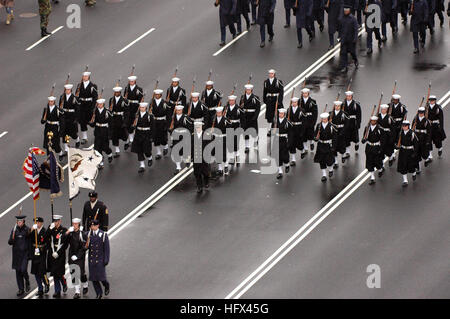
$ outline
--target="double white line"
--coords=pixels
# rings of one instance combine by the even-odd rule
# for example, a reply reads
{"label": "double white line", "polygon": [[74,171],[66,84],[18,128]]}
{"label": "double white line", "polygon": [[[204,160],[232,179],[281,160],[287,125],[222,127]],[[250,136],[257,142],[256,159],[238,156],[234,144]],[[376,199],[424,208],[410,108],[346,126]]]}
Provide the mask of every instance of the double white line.
{"label": "double white line", "polygon": [[[287,254],[297,245],[313,230],[329,215],[365,182],[370,176],[370,174],[366,168],[346,187],[320,210],[309,220],[293,235],[279,248],[242,282],[229,294],[224,299],[238,299],[246,292],[271,269]],[[450,90],[436,103],[440,104],[443,103],[442,106],[443,107],[450,103]],[[385,159],[385,164],[388,159]]]}

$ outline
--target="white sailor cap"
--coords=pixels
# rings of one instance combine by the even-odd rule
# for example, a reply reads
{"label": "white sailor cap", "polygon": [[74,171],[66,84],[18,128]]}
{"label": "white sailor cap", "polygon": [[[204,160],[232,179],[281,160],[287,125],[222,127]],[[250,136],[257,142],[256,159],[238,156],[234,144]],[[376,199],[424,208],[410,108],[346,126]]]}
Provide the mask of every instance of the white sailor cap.
{"label": "white sailor cap", "polygon": [[393,94],[392,97],[394,99],[399,99],[402,97],[398,94]]}
{"label": "white sailor cap", "polygon": [[65,84],[64,87],[66,89],[72,89],[73,88],[73,84]]}
{"label": "white sailor cap", "polygon": [[137,77],[138,76],[132,75],[134,76],[129,76],[128,79],[130,81],[136,81]]}
{"label": "white sailor cap", "polygon": [[184,108],[184,106],[180,104],[178,105],[176,105],[175,108],[177,110],[183,110]]}
{"label": "white sailor cap", "polygon": [[85,76],[90,76],[91,74],[91,72],[87,71],[85,73],[84,71],[82,75]]}
{"label": "white sailor cap", "polygon": [[294,97],[290,99],[292,100],[290,101],[294,102],[298,102],[299,101],[299,97]]}
{"label": "white sailor cap", "polygon": [[201,121],[194,121],[194,126],[200,126],[201,127],[204,123]]}
{"label": "white sailor cap", "polygon": [[279,108],[278,111],[278,113],[286,113],[286,109],[284,108]]}
{"label": "white sailor cap", "polygon": [[273,69],[269,69],[268,72],[269,73],[273,73],[274,74],[277,72]]}
{"label": "white sailor cap", "polygon": [[388,109],[389,107],[389,105],[387,104],[381,104],[380,107],[382,109]]}
{"label": "white sailor cap", "polygon": [[207,85],[214,85],[214,82],[211,80],[209,80],[204,83]]}
{"label": "white sailor cap", "polygon": [[54,96],[49,96],[48,99],[48,101],[55,101],[56,99],[56,97]]}
{"label": "white sailor cap", "polygon": [[323,113],[321,113],[320,116],[321,119],[328,119],[329,115],[329,113],[325,112]]}
{"label": "white sailor cap", "polygon": [[181,79],[177,77],[173,77],[172,80],[172,82],[179,82],[180,80]]}
{"label": "white sailor cap", "polygon": [[139,105],[139,107],[148,107],[148,103],[146,102],[140,102]]}
{"label": "white sailor cap", "polygon": [[238,97],[234,95],[230,95],[229,97],[228,95],[228,100],[236,100],[237,98]]}
{"label": "white sailor cap", "polygon": [[152,92],[154,92],[154,94],[162,94],[163,92],[163,90],[161,89],[156,89]]}
{"label": "white sailor cap", "polygon": [[254,87],[254,85],[252,84],[246,84],[244,85],[245,89],[253,89]]}
{"label": "white sailor cap", "polygon": [[309,93],[310,91],[310,89],[308,88],[304,88],[300,91],[303,93]]}
{"label": "white sailor cap", "polygon": [[122,87],[118,86],[117,86],[113,88],[113,91],[116,92],[121,92],[122,91]]}
{"label": "white sailor cap", "polygon": [[192,92],[191,95],[193,97],[199,97],[200,95],[200,93],[198,92]]}
{"label": "white sailor cap", "polygon": [[410,125],[410,124],[409,120],[404,120],[403,122],[402,120],[402,125]]}
{"label": "white sailor cap", "polygon": [[342,101],[334,101],[333,104],[337,106],[341,106],[342,105]]}
{"label": "white sailor cap", "polygon": [[98,99],[97,98],[96,103],[100,104],[104,104],[105,103],[105,99],[101,98],[102,99]]}
{"label": "white sailor cap", "polygon": [[345,94],[348,95],[352,95],[355,93],[352,91],[346,91]]}
{"label": "white sailor cap", "polygon": [[436,100],[436,96],[434,95],[430,95],[429,98],[429,100]]}
{"label": "white sailor cap", "polygon": [[53,215],[53,220],[60,220],[64,217],[62,215]]}
{"label": "white sailor cap", "polygon": [[378,119],[378,117],[376,116],[371,116],[370,120],[377,121]]}
{"label": "white sailor cap", "polygon": [[223,106],[219,106],[221,107],[216,107],[216,112],[222,112],[223,110]]}
{"label": "white sailor cap", "polygon": [[425,107],[421,106],[423,107],[419,107],[418,111],[421,112],[425,112]]}
{"label": "white sailor cap", "polygon": [[72,221],[72,223],[80,223],[81,221],[81,219],[79,218],[73,218]]}

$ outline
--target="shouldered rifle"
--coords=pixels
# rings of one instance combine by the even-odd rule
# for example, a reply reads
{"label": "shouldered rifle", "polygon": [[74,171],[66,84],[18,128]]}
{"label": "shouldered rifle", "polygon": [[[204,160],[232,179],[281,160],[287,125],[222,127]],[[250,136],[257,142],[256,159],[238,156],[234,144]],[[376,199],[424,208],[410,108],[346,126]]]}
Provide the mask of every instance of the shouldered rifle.
{"label": "shouldered rifle", "polygon": [[[140,110],[138,106],[138,109],[135,115],[135,120],[134,118],[133,125],[131,126],[135,127],[137,125],[137,121],[139,116]],[[144,101],[144,97],[145,97],[147,92],[144,92],[141,101],[142,102]]]}
{"label": "shouldered rifle", "polygon": [[[64,99],[65,91],[65,87],[63,90],[63,98],[61,99],[60,100],[59,107],[61,110],[63,103]],[[65,83],[66,86],[69,83],[70,73],[68,73]]]}
{"label": "shouldered rifle", "polygon": [[290,117],[292,105],[292,99],[294,96],[295,88],[294,86],[291,94],[291,95],[289,107],[288,113],[288,117],[287,117],[290,122]]}
{"label": "shouldered rifle", "polygon": [[374,116],[374,113],[377,107],[378,106],[374,105],[372,110],[371,115],[369,119],[368,123],[365,129],[364,138],[366,140],[367,140],[369,132],[370,123],[371,121],[371,117]]}
{"label": "shouldered rifle", "polygon": [[155,92],[154,92],[158,87],[159,82],[159,78],[157,78],[156,81],[155,86],[153,91],[151,104],[149,108],[149,113],[153,114],[152,113],[152,109],[154,104],[155,98]]}
{"label": "shouldered rifle", "polygon": [[[113,94],[113,98],[111,100],[109,107],[109,111],[112,112],[113,108],[113,104],[115,100],[115,94]],[[121,78],[121,76],[117,81],[115,85],[116,87],[120,86]]]}
{"label": "shouldered rifle", "polygon": [[194,92],[196,80],[196,79],[195,75],[193,81],[190,94],[190,98],[188,110],[188,115],[189,117],[191,113],[192,103],[192,93]]}
{"label": "shouldered rifle", "polygon": [[[223,113],[223,117],[225,117],[228,109],[228,102],[224,109]],[[230,95],[234,95],[235,90],[237,86],[237,83],[235,83],[232,90]]]}
{"label": "shouldered rifle", "polygon": [[[320,120],[318,130],[315,140],[316,139],[317,142],[320,138],[321,122]],[[323,114],[324,113],[325,113],[327,109],[327,103],[324,108]],[[330,124],[331,126],[331,123]]]}
{"label": "shouldered rifle", "polygon": [[376,114],[379,114],[380,110],[380,108],[383,96],[383,92],[381,92],[381,93],[377,109]]}
{"label": "shouldered rifle", "polygon": [[[133,64],[132,69],[130,73],[130,76],[133,76],[134,74],[135,68],[135,64]],[[129,90],[127,89],[125,93],[124,98],[127,99],[128,97]]]}
{"label": "shouldered rifle", "polygon": [[431,91],[431,81],[429,84],[427,95],[425,107],[426,108],[425,113],[425,118],[428,119],[429,107],[429,99]]}
{"label": "shouldered rifle", "polygon": [[[78,97],[80,92],[81,87],[83,84],[83,76],[82,74],[80,82],[77,88],[75,95],[76,96]],[[89,66],[87,65],[86,64],[85,69],[83,73],[88,71]]]}
{"label": "shouldered rifle", "polygon": [[[347,86],[347,91],[350,91],[352,82],[352,78],[351,78]],[[342,111],[345,111],[346,99],[345,99],[343,104],[342,105]]]}
{"label": "shouldered rifle", "polygon": [[[94,123],[95,119],[95,107],[93,113],[93,114],[91,118],[90,123]],[[103,90],[104,92],[104,87],[103,87],[99,95],[98,94],[98,99],[101,99],[102,98]]]}
{"label": "shouldered rifle", "polygon": [[[401,127],[399,137],[398,139],[397,148],[400,148],[401,144],[401,140],[402,134],[403,129]],[[403,118],[403,120],[406,120],[406,113]]]}
{"label": "shouldered rifle", "polygon": [[[212,74],[212,69],[210,69],[208,76],[207,82],[210,81]],[[203,97],[203,103],[205,103],[206,98],[206,94],[207,86],[205,83],[205,95]]]}
{"label": "shouldered rifle", "polygon": [[[394,85],[392,92],[392,95],[394,95],[396,90],[397,80],[395,80]],[[392,107],[390,107],[389,110],[388,114],[391,115],[392,111]],[[393,98],[391,98],[391,103],[393,102]]]}
{"label": "shouldered rifle", "polygon": [[[244,89],[244,93],[240,102],[239,107],[242,109],[243,108],[244,100],[246,93],[245,86]],[[250,73],[249,78],[247,82],[247,84],[250,84],[252,77],[252,73],[251,75]]]}
{"label": "shouldered rifle", "polygon": [[[169,89],[167,93],[166,99],[167,103],[169,101],[170,93],[170,89],[172,86],[172,81],[169,83],[171,83]],[[178,64],[177,66],[172,77],[172,78],[176,77],[178,70]]]}
{"label": "shouldered rifle", "polygon": [[[54,92],[54,89],[56,85],[56,84],[55,82],[52,86],[50,94],[50,96],[53,96]],[[44,115],[43,120],[46,121],[47,117],[47,112],[48,108],[46,106]]]}
{"label": "shouldered rifle", "polygon": [[[412,129],[414,132],[417,124],[418,116],[418,111],[414,119],[414,122],[412,128]],[[425,97],[422,97],[422,99],[419,105],[419,109],[421,107],[425,99]]]}

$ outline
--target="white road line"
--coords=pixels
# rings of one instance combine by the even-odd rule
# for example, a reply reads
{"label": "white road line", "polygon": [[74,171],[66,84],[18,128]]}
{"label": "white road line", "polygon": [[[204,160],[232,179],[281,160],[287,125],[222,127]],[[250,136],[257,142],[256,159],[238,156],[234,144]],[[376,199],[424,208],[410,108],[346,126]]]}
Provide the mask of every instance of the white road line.
{"label": "white road line", "polygon": [[52,31],[51,34],[44,37],[39,40],[27,48],[26,47],[26,51],[28,51],[32,49],[38,45],[42,42],[44,41],[52,35],[62,29],[65,26],[59,26],[59,27]]}
{"label": "white road line", "polygon": [[244,31],[234,39],[231,41],[226,45],[219,50],[213,54],[213,56],[217,56],[218,55],[231,45],[242,37],[249,32],[246,30]]}
{"label": "white road line", "polygon": [[135,40],[133,41],[122,49],[117,52],[117,54],[120,54],[139,41],[155,30],[155,28],[152,28],[146,32]]}
{"label": "white road line", "polygon": [[4,132],[0,134],[0,138],[1,138],[7,134],[9,132],[5,131]]}
{"label": "white road line", "polygon": [[[188,176],[193,172],[192,163],[190,166],[183,169],[178,174],[173,177],[165,184],[154,193],[137,207],[134,209],[111,228],[108,232],[109,239],[114,238],[117,234],[138,217],[152,206],[160,199],[165,195]],[[36,288],[23,298],[25,299],[36,299],[37,288]],[[69,271],[68,264],[66,264],[65,271],[66,269],[65,276],[69,276]],[[54,281],[51,278],[50,282],[50,286],[53,286]]]}
{"label": "white road line", "polygon": [[[370,176],[367,169],[365,169],[346,187],[309,220],[292,236],[254,271],[229,294],[224,299],[238,299],[246,292],[261,278],[283,258],[287,254],[297,245],[313,230],[329,215],[365,182]],[[440,104],[445,101],[442,106],[443,108],[450,103],[450,97],[446,102],[445,100],[450,94],[450,90],[436,103]],[[386,163],[387,159],[383,161]]]}

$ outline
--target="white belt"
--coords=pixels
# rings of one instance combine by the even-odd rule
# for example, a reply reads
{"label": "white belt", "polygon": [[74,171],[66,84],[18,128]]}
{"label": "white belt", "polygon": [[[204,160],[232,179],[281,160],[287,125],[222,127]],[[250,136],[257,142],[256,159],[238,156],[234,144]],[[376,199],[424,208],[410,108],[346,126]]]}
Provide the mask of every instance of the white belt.
{"label": "white belt", "polygon": [[427,130],[423,130],[417,129],[414,131],[417,133],[427,133]]}
{"label": "white belt", "polygon": [[434,124],[438,124],[441,122],[438,120],[434,120],[430,122]]}
{"label": "white belt", "polygon": [[73,109],[67,109],[63,108],[63,110],[66,112],[68,112],[71,113],[76,111]]}
{"label": "white belt", "polygon": [[350,115],[349,118],[356,119],[357,118],[356,115]]}
{"label": "white belt", "polygon": [[291,122],[292,125],[300,125],[303,123],[301,122]]}
{"label": "white belt", "polygon": [[179,104],[181,102],[176,103],[178,102],[176,101],[169,100],[169,103],[175,104]]}
{"label": "white belt", "polygon": [[162,116],[164,117],[155,117],[155,120],[166,120],[166,116]]}
{"label": "white belt", "polygon": [[343,128],[344,126],[344,124],[340,124],[342,125],[335,125],[335,127],[339,128]]}
{"label": "white belt", "polygon": [[288,135],[289,134],[281,134],[277,133],[276,135],[280,137],[286,137],[287,139]]}
{"label": "white belt", "polygon": [[401,148],[406,149],[414,149],[414,146],[405,146],[401,145]]}
{"label": "white belt", "polygon": [[136,104],[140,102],[137,100],[128,100],[130,104],[131,103],[135,103]]}
{"label": "white belt", "polygon": [[47,119],[46,123],[47,121],[47,124],[55,125],[59,125],[59,121],[48,121]]}
{"label": "white belt", "polygon": [[216,107],[209,107],[208,109],[209,111],[213,111],[216,110]]}
{"label": "white belt", "polygon": [[380,142],[376,142],[374,143],[368,142],[368,145],[373,146],[377,146],[381,145]]}
{"label": "white belt", "polygon": [[390,131],[390,128],[386,128],[380,127],[382,130],[386,131]]}
{"label": "white belt", "polygon": [[308,116],[312,116],[312,112],[308,112],[304,113],[304,114]]}
{"label": "white belt", "polygon": [[244,109],[245,112],[254,112],[257,110],[255,109]]}
{"label": "white belt", "polygon": [[125,113],[123,112],[113,112],[113,115],[122,115]]}
{"label": "white belt", "polygon": [[218,137],[226,137],[226,134],[219,134],[213,133],[213,136]]}
{"label": "white belt", "polygon": [[232,123],[240,123],[240,120],[238,119],[234,120],[228,120]]}
{"label": "white belt", "polygon": [[150,127],[136,127],[137,130],[144,131],[149,131],[150,129]]}
{"label": "white belt", "polygon": [[108,127],[108,123],[96,123],[96,126],[101,127]]}
{"label": "white belt", "polygon": [[327,144],[332,144],[332,140],[320,140],[317,142]]}
{"label": "white belt", "polygon": [[398,122],[398,121],[402,121],[404,119],[400,117],[401,118],[394,118],[394,120]]}
{"label": "white belt", "polygon": [[266,96],[271,97],[276,97],[280,94],[278,93],[267,93]]}
{"label": "white belt", "polygon": [[93,100],[92,97],[90,98],[78,98],[82,101],[92,101]]}

